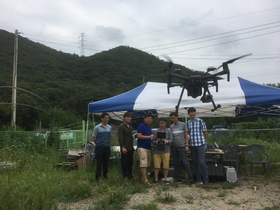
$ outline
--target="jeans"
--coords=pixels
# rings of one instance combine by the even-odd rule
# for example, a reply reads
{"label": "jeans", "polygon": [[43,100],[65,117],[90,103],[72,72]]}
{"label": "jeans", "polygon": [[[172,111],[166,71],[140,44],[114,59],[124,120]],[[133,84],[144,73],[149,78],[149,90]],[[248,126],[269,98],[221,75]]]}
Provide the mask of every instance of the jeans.
{"label": "jeans", "polygon": [[182,163],[182,164],[187,173],[189,181],[192,182],[193,180],[193,175],[191,170],[190,165],[188,161],[187,155],[185,151],[185,147],[177,147],[171,146],[171,155],[173,159],[175,172],[175,178],[177,181],[181,181],[180,161],[181,159]]}
{"label": "jeans", "polygon": [[106,180],[107,178],[108,170],[108,166],[110,155],[110,147],[103,147],[99,146],[95,148],[95,155],[97,162],[96,172],[95,176],[96,180],[99,180],[101,175],[101,171],[103,168],[103,176]]}
{"label": "jeans", "polygon": [[133,178],[132,173],[133,160],[134,152],[135,151],[131,150],[129,152],[128,150],[126,154],[122,153],[121,154],[121,163],[122,173],[123,177],[129,178]]}
{"label": "jeans", "polygon": [[202,178],[204,183],[208,183],[209,181],[207,168],[205,160],[205,149],[204,145],[200,145],[202,146],[192,146],[190,147],[192,160],[193,160],[194,168],[196,174],[196,178],[198,182],[201,182],[201,178]]}

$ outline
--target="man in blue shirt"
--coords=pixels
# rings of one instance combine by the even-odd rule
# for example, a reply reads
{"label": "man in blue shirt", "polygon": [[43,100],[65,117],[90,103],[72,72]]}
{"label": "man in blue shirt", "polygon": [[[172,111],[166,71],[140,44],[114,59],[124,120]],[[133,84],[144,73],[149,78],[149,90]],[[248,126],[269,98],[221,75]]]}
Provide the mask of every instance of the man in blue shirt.
{"label": "man in blue shirt", "polygon": [[107,113],[102,113],[101,116],[101,123],[95,126],[92,136],[93,136],[93,140],[96,144],[95,153],[96,161],[97,159],[96,176],[95,174],[96,182],[100,180],[102,166],[103,168],[103,176],[106,180],[107,178],[108,170],[108,166],[110,155],[110,141],[112,134],[112,129],[110,125],[108,124],[109,120],[109,114]]}
{"label": "man in blue shirt", "polygon": [[141,175],[141,180],[142,182],[147,184],[150,185],[148,181],[147,174],[147,168],[150,167],[151,159],[151,148],[152,138],[155,138],[155,135],[152,134],[152,131],[150,126],[152,122],[152,115],[150,114],[145,114],[144,119],[144,123],[140,124],[137,129],[137,137],[138,139],[137,144],[139,157],[140,161]]}
{"label": "man in blue shirt", "polygon": [[194,167],[196,174],[197,183],[202,184],[201,177],[202,175],[203,183],[207,186],[209,181],[207,167],[205,161],[205,146],[206,140],[208,136],[207,129],[205,123],[202,119],[196,117],[196,109],[192,107],[191,106],[188,110],[188,115],[190,116],[190,120],[187,123],[188,133],[190,137],[189,139],[190,145],[191,156],[193,160]]}

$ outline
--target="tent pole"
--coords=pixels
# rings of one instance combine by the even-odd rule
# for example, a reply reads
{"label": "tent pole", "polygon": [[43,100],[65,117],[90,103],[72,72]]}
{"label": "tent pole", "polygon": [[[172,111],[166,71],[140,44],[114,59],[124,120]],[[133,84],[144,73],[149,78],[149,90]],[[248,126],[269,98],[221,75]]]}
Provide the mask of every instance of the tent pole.
{"label": "tent pole", "polygon": [[88,137],[89,122],[89,118],[90,114],[89,112],[87,115],[87,119],[86,132],[86,136],[85,140],[84,144],[85,142],[84,152],[83,167],[84,169],[86,165],[86,163],[85,165],[86,159],[86,149]]}
{"label": "tent pole", "polygon": [[185,106],[184,110],[185,108],[185,123],[187,123],[187,108]]}

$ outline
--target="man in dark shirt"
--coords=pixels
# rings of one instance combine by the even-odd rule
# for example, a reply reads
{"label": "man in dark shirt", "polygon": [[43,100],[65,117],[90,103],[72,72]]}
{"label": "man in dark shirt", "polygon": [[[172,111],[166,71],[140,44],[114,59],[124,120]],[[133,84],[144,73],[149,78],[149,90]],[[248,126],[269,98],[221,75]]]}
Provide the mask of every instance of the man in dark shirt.
{"label": "man in dark shirt", "polygon": [[133,142],[132,130],[131,119],[132,118],[131,113],[127,112],[123,114],[123,121],[118,128],[118,141],[120,146],[121,156],[121,162],[122,174],[124,178],[128,178],[129,179],[133,178],[132,172],[133,160],[133,155],[134,151]]}

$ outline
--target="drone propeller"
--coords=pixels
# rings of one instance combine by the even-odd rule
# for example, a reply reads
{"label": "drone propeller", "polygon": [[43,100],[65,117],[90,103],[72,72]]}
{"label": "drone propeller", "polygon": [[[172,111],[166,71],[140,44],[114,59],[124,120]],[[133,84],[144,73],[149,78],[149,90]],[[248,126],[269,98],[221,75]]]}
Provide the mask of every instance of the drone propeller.
{"label": "drone propeller", "polygon": [[[235,58],[222,63],[222,65],[221,65],[215,69],[213,70],[218,70],[219,69],[223,66],[228,65],[226,64],[230,64],[234,62],[239,59],[252,55],[252,53],[248,54]],[[211,68],[210,66],[209,68]]]}
{"label": "drone propeller", "polygon": [[252,55],[252,53],[248,54],[247,54],[233,59],[229,60],[226,62],[225,63],[229,64],[234,62],[239,59]]}
{"label": "drone propeller", "polygon": [[171,58],[167,55],[161,55],[168,61],[169,61],[167,69],[166,67],[167,77],[167,91],[169,95],[170,93],[170,89],[172,81],[172,72],[173,62]]}

